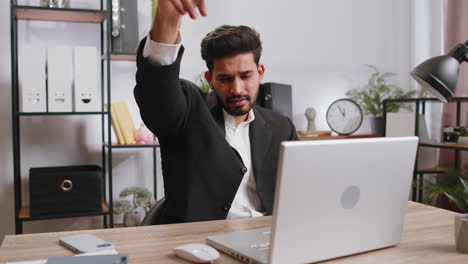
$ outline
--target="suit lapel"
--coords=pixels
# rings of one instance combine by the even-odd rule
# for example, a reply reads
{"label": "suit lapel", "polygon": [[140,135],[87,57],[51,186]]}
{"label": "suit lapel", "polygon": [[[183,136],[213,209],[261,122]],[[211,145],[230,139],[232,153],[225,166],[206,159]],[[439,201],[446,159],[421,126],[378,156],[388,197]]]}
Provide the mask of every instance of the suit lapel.
{"label": "suit lapel", "polygon": [[224,118],[222,110],[220,105],[218,104],[217,104],[210,109],[211,114],[215,121],[217,125],[217,126],[220,130],[221,135],[222,135],[224,139],[226,135],[225,129]]}
{"label": "suit lapel", "polygon": [[270,143],[272,136],[272,132],[269,125],[261,113],[254,106],[253,110],[254,110],[255,117],[254,121],[250,125],[250,129],[249,133],[251,149],[251,156],[254,175],[255,178],[258,182],[258,177],[260,176],[260,172],[262,168],[264,159]]}

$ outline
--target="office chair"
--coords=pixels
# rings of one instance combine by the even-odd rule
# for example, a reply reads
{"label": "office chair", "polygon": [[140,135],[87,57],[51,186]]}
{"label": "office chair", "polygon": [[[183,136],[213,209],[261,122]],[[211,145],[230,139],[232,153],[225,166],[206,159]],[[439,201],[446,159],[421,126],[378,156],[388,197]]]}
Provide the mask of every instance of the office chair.
{"label": "office chair", "polygon": [[155,225],[158,221],[160,216],[160,212],[163,207],[164,201],[165,203],[165,199],[163,196],[163,198],[156,202],[150,210],[146,215],[140,224],[141,226],[150,225]]}

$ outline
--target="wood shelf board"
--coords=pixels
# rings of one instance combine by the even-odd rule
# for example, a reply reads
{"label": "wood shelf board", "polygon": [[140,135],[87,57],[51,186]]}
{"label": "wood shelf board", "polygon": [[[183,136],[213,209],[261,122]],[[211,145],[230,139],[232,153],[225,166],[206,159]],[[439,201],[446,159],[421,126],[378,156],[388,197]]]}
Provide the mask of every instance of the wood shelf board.
{"label": "wood shelf board", "polygon": [[56,8],[51,8],[47,9],[43,8],[38,8],[21,6],[16,8],[15,13],[17,19],[24,20],[35,20],[48,21],[71,22],[96,23],[101,23],[106,17],[106,11],[96,10],[77,10]]}
{"label": "wood shelf board", "polygon": [[[125,224],[116,224],[114,223],[112,228],[125,228],[127,227],[123,225]],[[111,227],[108,223],[105,228],[111,228]]]}
{"label": "wood shelf board", "polygon": [[459,144],[453,143],[436,143],[420,142],[420,146],[426,147],[445,148],[449,148],[463,150],[468,150],[468,145]]}
{"label": "wood shelf board", "polygon": [[[25,220],[32,219],[35,217],[31,217],[30,212],[30,207],[22,207],[20,210],[18,217],[20,219]],[[109,209],[106,203],[102,203],[101,208],[102,206],[102,213],[108,213],[109,211]],[[63,218],[60,216],[67,217],[67,213],[62,214],[64,215],[59,215],[57,216],[53,215],[53,218]],[[93,214],[97,212],[92,212],[89,214]],[[83,213],[83,216],[87,215],[85,214],[87,213]],[[45,216],[43,217],[48,217],[49,216]],[[71,212],[70,214],[72,214]],[[40,216],[42,217],[44,216]]]}
{"label": "wood shelf board", "polygon": [[332,131],[330,130],[324,130],[322,131],[296,131],[297,135],[300,136],[331,136]]}
{"label": "wood shelf board", "polygon": [[[153,147],[158,147],[160,146],[158,142],[156,141],[151,142],[153,143],[147,144],[136,144],[138,143],[126,145],[118,144],[112,144],[111,147],[114,148],[136,148]],[[106,147],[109,147],[109,144],[105,144]]]}
{"label": "wood shelf board", "polygon": [[447,171],[448,169],[449,168],[436,167],[434,168],[423,169],[417,170],[417,173],[443,173]]}
{"label": "wood shelf board", "polygon": [[384,137],[382,136],[384,135],[374,134],[360,134],[356,135],[347,135],[327,136],[299,136],[299,139],[302,140],[325,140],[342,139],[361,138]]}
{"label": "wood shelf board", "polygon": [[116,61],[136,61],[136,55],[132,54],[111,54],[110,57],[111,60]]}
{"label": "wood shelf board", "polygon": [[18,112],[17,114],[20,116],[50,116],[69,115],[105,115],[109,113],[107,112]]}

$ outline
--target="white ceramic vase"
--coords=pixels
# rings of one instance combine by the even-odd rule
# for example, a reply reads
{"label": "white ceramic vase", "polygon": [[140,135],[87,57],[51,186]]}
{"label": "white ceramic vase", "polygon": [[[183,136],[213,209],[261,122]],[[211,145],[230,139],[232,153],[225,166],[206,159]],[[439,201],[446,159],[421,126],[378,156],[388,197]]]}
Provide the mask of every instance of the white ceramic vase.
{"label": "white ceramic vase", "polygon": [[458,139],[458,144],[467,145],[468,145],[468,136],[459,136]]}
{"label": "white ceramic vase", "polygon": [[133,226],[138,226],[140,223],[140,212],[137,211],[137,210],[134,210],[124,213],[124,218],[123,220],[124,226],[128,227]]}
{"label": "white ceramic vase", "polygon": [[464,253],[468,253],[468,214],[460,214],[455,216],[455,232],[456,250],[459,252]]}
{"label": "white ceramic vase", "polygon": [[125,213],[121,213],[119,214],[115,214],[113,215],[114,223],[115,224],[123,224],[124,214]]}

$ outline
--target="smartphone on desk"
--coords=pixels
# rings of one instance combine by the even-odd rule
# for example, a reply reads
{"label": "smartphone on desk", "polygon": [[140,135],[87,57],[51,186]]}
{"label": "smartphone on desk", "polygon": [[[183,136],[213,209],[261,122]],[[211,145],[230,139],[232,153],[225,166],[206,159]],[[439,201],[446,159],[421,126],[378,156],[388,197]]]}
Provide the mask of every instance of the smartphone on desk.
{"label": "smartphone on desk", "polygon": [[75,235],[63,237],[59,238],[59,243],[77,253],[86,253],[99,251],[103,250],[114,249],[114,246],[110,243],[93,235],[87,234],[78,234],[80,235]]}
{"label": "smartphone on desk", "polygon": [[128,264],[128,254],[115,254],[113,255],[108,255],[86,256],[74,256],[56,257],[52,257],[47,260],[46,264],[89,264]]}

